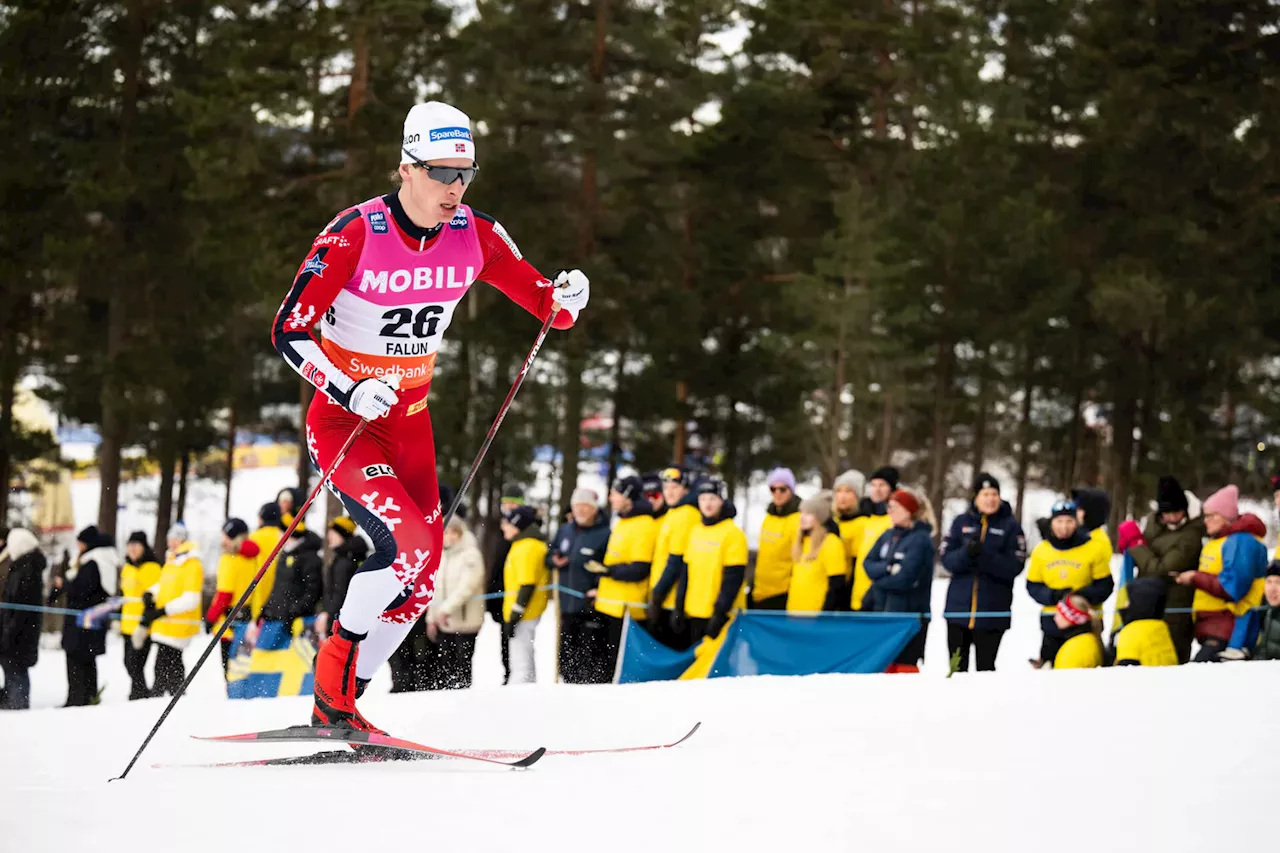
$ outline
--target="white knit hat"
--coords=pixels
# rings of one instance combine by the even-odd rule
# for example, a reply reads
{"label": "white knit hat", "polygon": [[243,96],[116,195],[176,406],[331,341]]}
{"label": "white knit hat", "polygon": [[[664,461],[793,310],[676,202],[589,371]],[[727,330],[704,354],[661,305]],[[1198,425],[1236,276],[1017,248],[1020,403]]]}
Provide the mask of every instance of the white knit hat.
{"label": "white knit hat", "polygon": [[465,158],[475,161],[476,155],[469,117],[456,108],[437,100],[415,105],[408,113],[404,123],[401,156],[401,164],[409,164],[414,162],[453,158]]}
{"label": "white knit hat", "polygon": [[21,528],[15,528],[9,531],[6,541],[2,543],[5,547],[0,554],[0,560],[7,556],[8,559],[16,560],[38,549],[39,542],[36,536],[28,530]]}

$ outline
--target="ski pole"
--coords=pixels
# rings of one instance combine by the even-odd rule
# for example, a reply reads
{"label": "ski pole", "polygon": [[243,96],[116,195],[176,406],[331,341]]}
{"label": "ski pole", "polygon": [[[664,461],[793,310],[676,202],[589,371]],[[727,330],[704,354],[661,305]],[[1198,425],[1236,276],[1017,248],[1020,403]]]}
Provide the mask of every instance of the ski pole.
{"label": "ski pole", "polygon": [[443,524],[446,528],[461,503],[493,441],[498,430],[548,334],[556,316],[560,309],[558,303],[553,303],[553,308],[544,322],[536,339],[483,442],[481,447],[468,473],[457,492],[443,520]]}
{"label": "ski pole", "polygon": [[308,498],[297,511],[293,520],[238,601],[224,619],[221,626],[170,701],[122,773],[109,781],[123,780],[132,769],[201,668],[248,600],[255,588],[305,515],[307,510],[324,486],[327,479],[340,466],[349,450],[368,424],[368,420],[362,419],[355,427],[333,460],[328,473],[322,472]]}

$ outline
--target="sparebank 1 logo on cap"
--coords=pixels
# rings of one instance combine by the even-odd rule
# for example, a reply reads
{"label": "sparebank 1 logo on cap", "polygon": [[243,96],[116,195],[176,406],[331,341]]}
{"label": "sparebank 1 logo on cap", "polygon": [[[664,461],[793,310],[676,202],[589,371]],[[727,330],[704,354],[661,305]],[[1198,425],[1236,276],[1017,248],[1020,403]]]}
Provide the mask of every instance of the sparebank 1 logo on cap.
{"label": "sparebank 1 logo on cap", "polygon": [[471,132],[468,128],[462,127],[448,127],[435,129],[429,131],[429,141],[433,142],[444,140],[460,140],[473,141]]}

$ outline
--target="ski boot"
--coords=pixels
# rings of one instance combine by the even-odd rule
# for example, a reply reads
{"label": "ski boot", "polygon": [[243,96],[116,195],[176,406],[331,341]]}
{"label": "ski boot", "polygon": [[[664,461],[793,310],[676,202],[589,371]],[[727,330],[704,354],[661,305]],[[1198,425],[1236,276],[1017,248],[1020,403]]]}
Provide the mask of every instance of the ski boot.
{"label": "ski boot", "polygon": [[315,662],[314,687],[314,700],[311,722],[313,726],[343,727],[379,734],[387,734],[363,717],[354,703],[368,681],[360,684],[356,676],[359,643],[367,635],[351,633],[336,623],[331,634],[318,651]]}

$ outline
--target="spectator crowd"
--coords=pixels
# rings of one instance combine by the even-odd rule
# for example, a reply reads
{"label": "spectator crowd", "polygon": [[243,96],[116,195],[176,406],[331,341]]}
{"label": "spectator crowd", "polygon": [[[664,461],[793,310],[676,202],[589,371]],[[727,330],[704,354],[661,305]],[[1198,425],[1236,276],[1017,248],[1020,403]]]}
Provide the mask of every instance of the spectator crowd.
{"label": "spectator crowd", "polygon": [[[844,472],[825,489],[802,500],[793,471],[780,467],[767,474],[770,497],[753,560],[724,481],[674,465],[657,473],[619,478],[604,496],[579,487],[555,533],[516,485],[502,489],[499,529],[483,550],[462,509],[446,526],[433,603],[390,662],[393,692],[470,687],[477,637],[487,613],[499,625],[505,684],[535,682],[534,639],[555,594],[557,678],[572,684],[612,682],[628,620],[641,625],[661,644],[679,652],[718,637],[741,609],[790,613],[886,613],[919,615],[919,628],[887,671],[916,672],[924,656],[936,569],[948,575],[944,620],[952,670],[994,670],[1002,640],[1011,625],[1015,580],[1025,571],[1025,591],[1040,607],[1041,645],[1030,663],[1038,669],[1280,659],[1280,562],[1268,561],[1265,522],[1241,510],[1235,485],[1216,490],[1193,515],[1192,500],[1173,477],[1161,477],[1152,514],[1120,523],[1114,548],[1107,532],[1110,497],[1098,488],[1080,488],[1054,503],[1033,550],[994,476],[981,472],[972,484],[971,501],[943,535],[925,493],[901,484],[896,468]],[[324,638],[337,616],[348,586],[371,549],[351,518],[338,516],[321,536],[300,522],[264,571],[305,496],[287,488],[260,508],[254,529],[239,517],[225,520],[211,601],[204,607],[205,567],[184,523],[171,527],[160,556],[142,531],[131,532],[120,556],[112,536],[90,525],[76,536],[77,555],[51,568],[35,535],[22,527],[4,531],[0,560],[0,709],[23,709],[30,704],[30,674],[39,656],[42,609],[60,607],[69,706],[95,704],[100,692],[96,658],[106,653],[109,622],[117,618],[132,699],[173,694],[186,678],[182,651],[205,629],[216,633],[260,570],[264,576],[222,639],[223,670],[230,668],[233,642],[253,643],[267,623]],[[1104,627],[1101,606],[1115,595],[1115,618]],[[1113,554],[1121,555],[1120,585],[1112,571]],[[1272,483],[1280,512],[1279,476]],[[153,678],[145,677],[154,648]]]}

